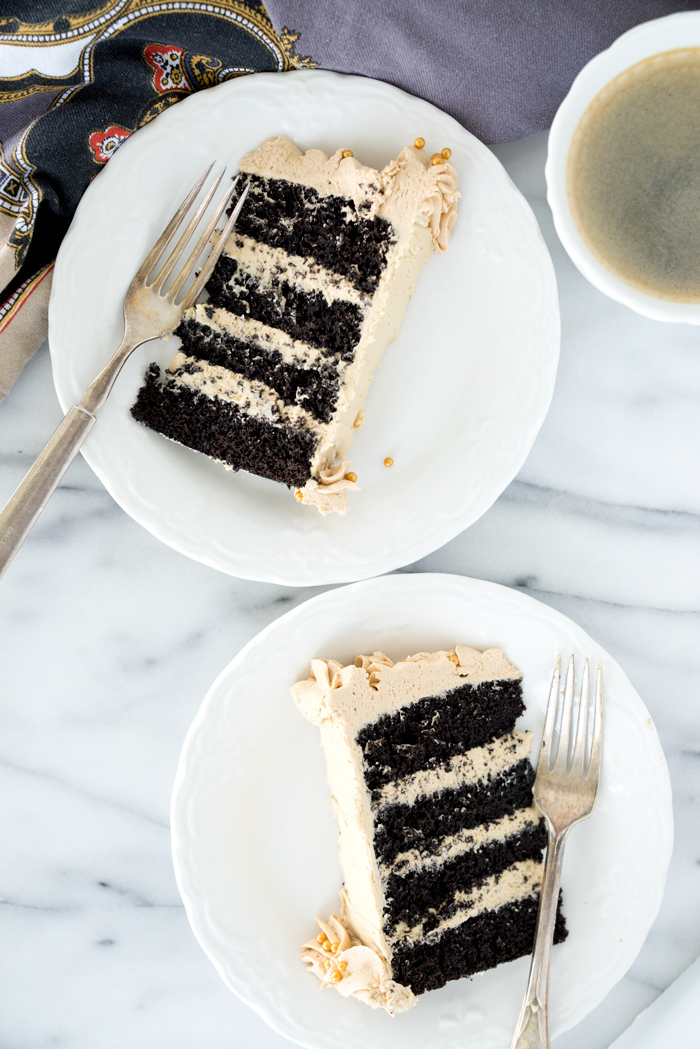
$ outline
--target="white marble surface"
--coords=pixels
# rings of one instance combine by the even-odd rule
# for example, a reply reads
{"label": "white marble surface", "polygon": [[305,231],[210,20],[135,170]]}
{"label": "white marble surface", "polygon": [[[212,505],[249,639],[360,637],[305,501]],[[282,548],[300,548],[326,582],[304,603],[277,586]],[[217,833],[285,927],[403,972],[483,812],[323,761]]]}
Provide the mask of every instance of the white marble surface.
{"label": "white marble surface", "polygon": [[[173,879],[168,832],[169,795],[183,736],[212,680],[244,643],[279,614],[318,592],[232,579],[186,559],[157,542],[122,512],[79,458],[0,585],[1,682],[0,780],[2,935],[0,1045],[5,1049],[146,1049],[152,1046],[281,1049],[286,1042],[226,989],[189,930]],[[603,297],[580,277],[557,242],[546,201],[543,172],[546,135],[495,150],[536,211],[557,269],[563,316],[562,360],[551,411],[524,469],[490,511],[473,528],[407,570],[456,572],[519,587],[578,621],[623,665],[655,719],[669,762],[675,800],[676,844],[662,910],[634,967],[592,1015],[555,1043],[556,1049],[604,1049],[700,952],[700,703],[700,486],[698,482],[700,350],[698,329],[647,321]],[[0,500],[3,504],[60,418],[45,348],[29,365],[0,410]]]}

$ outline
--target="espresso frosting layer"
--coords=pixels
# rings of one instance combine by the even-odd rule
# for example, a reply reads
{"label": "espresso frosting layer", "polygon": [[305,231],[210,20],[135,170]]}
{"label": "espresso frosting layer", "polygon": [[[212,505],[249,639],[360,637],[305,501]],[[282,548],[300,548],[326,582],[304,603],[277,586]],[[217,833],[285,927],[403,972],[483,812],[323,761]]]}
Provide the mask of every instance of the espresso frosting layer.
{"label": "espresso frosting layer", "polygon": [[513,732],[481,747],[472,748],[467,753],[451,758],[448,763],[435,769],[422,770],[401,780],[396,780],[380,788],[373,800],[377,807],[399,802],[405,805],[412,805],[418,799],[462,786],[483,784],[513,767],[529,754],[532,746],[532,733]]}
{"label": "espresso frosting layer", "polygon": [[416,848],[399,853],[387,872],[404,875],[410,871],[431,871],[458,857],[486,846],[504,842],[507,838],[514,837],[523,831],[538,825],[542,818],[541,813],[532,806],[516,810],[513,814],[507,814],[500,819],[489,824],[462,830],[454,834],[443,837],[437,850],[427,854]]}
{"label": "espresso frosting layer", "polygon": [[390,942],[406,941],[414,943],[423,940],[429,942],[437,940],[448,929],[454,928],[470,919],[488,911],[494,911],[508,904],[520,901],[535,894],[540,889],[543,867],[542,863],[529,859],[514,864],[510,867],[486,879],[478,886],[466,892],[457,892],[453,900],[452,913],[424,934],[424,922],[409,927],[404,922],[398,925],[392,935]]}
{"label": "espresso frosting layer", "polygon": [[291,254],[278,247],[271,247],[245,235],[233,233],[224,250],[225,254],[236,260],[240,275],[254,278],[262,292],[278,287],[282,281],[286,281],[305,293],[322,295],[329,305],[336,301],[350,302],[363,308],[369,305],[371,297],[358,290],[351,282],[321,266],[316,260]]}
{"label": "espresso frosting layer", "polygon": [[310,413],[295,405],[285,405],[276,392],[265,384],[255,380],[250,380],[227,369],[179,352],[168,367],[168,371],[178,384],[187,387],[208,398],[216,398],[244,409],[253,418],[259,418],[273,425],[289,425],[323,434],[324,424],[315,419]]}
{"label": "espresso frosting layer", "polygon": [[[226,336],[251,345],[263,355],[278,353],[284,362],[305,369],[318,368],[327,358],[322,349],[311,346],[257,320],[232,313],[224,309],[213,307],[207,304],[198,304],[184,313],[184,320],[192,320],[220,336]],[[344,362],[340,361],[336,365],[341,374],[346,366]]]}

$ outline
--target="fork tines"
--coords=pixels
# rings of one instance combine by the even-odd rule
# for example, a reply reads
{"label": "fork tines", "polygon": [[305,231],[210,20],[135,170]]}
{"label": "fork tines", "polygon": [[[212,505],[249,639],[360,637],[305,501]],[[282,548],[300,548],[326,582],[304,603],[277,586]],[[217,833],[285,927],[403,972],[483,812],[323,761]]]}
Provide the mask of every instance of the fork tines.
{"label": "fork tines", "polygon": [[[175,302],[212,236],[221,217],[237,189],[240,177],[236,176],[218,204],[214,212],[170,289],[164,294],[163,289],[207,209],[224,175],[223,171],[217,177],[199,205],[161,269],[149,283],[153,271],[203,187],[213,168],[213,163],[200,177],[192,188],[143,263],[132,283],[146,285],[171,302]],[[196,302],[212,272],[234,226],[247,195],[249,187],[246,183],[227,222],[216,241],[205,264],[200,271],[195,282],[179,304],[183,312]]]}
{"label": "fork tines", "polygon": [[573,719],[574,679],[574,657],[572,654],[568,664],[564,688],[564,697],[559,730],[558,740],[555,740],[555,729],[560,709],[560,656],[556,660],[548,702],[540,758],[545,770],[552,770],[562,774],[572,773],[585,779],[592,769],[597,770],[600,764],[602,741],[603,693],[602,662],[598,663],[596,682],[593,729],[589,760],[585,762],[588,736],[589,706],[589,660],[585,661],[581,684],[577,723],[573,753],[570,768],[568,763]]}

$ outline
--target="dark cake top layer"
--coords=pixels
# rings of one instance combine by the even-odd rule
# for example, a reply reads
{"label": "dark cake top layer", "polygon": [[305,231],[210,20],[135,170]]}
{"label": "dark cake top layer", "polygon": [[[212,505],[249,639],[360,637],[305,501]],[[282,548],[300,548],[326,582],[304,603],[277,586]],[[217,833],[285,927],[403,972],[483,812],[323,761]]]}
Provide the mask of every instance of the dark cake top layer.
{"label": "dark cake top layer", "polygon": [[372,293],[378,285],[390,247],[396,241],[392,225],[384,218],[367,216],[371,206],[356,205],[352,199],[333,195],[321,196],[314,188],[280,179],[248,175],[250,187],[245,206],[237,222],[237,232],[294,255],[314,258],[324,267],[344,277],[363,292]]}
{"label": "dark cake top layer", "polygon": [[409,706],[384,715],[361,729],[356,738],[364,757],[365,778],[370,791],[422,769],[434,768],[453,755],[464,753],[512,730],[517,719],[525,709],[520,681],[484,682],[477,685],[464,684],[446,693],[422,698]]}

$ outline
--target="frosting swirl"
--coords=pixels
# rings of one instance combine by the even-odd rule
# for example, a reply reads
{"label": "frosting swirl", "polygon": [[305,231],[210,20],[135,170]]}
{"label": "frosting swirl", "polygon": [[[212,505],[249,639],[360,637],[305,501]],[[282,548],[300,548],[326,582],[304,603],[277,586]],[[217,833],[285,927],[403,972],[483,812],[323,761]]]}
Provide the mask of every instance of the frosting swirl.
{"label": "frosting swirl", "polygon": [[416,1004],[415,996],[409,988],[394,981],[387,961],[372,949],[364,945],[350,933],[345,922],[345,899],[341,891],[341,915],[332,915],[327,922],[320,918],[316,919],[320,932],[319,937],[303,944],[301,958],[320,980],[322,989],[333,987],[344,997],[356,997],[375,1009],[383,1008],[391,1015],[405,1010]]}
{"label": "frosting swirl", "polygon": [[362,655],[355,658],[355,666],[364,670],[368,675],[369,684],[371,688],[376,689],[381,678],[381,674],[384,668],[390,668],[394,666],[393,661],[384,653],[380,651],[373,653],[372,657]]}
{"label": "frosting swirl", "polygon": [[416,192],[420,194],[416,220],[429,228],[432,235],[434,249],[443,253],[448,247],[452,229],[457,217],[457,203],[461,195],[457,189],[457,172],[453,165],[447,161],[437,165],[431,164],[424,150],[409,146],[404,148],[398,158],[390,162],[383,170],[380,175],[387,200],[391,197],[400,171],[409,165],[418,163],[424,169],[418,181]]}
{"label": "frosting swirl", "polygon": [[351,460],[345,460],[338,465],[320,471],[317,478],[311,478],[301,490],[301,504],[314,505],[324,515],[331,512],[336,512],[342,515],[347,513],[348,507],[346,490],[360,490],[359,485],[345,476],[351,464]]}

